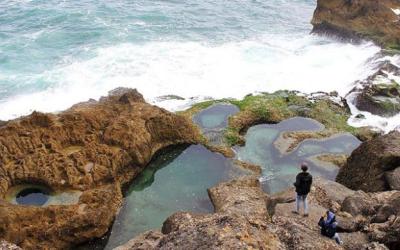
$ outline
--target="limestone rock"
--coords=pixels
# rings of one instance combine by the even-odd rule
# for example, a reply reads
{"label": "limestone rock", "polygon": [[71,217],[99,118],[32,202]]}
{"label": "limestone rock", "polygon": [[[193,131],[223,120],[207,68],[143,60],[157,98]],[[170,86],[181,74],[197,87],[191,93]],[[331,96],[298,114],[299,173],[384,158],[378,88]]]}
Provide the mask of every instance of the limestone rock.
{"label": "limestone rock", "polygon": [[358,109],[363,111],[367,111],[373,114],[388,117],[393,116],[400,112],[400,87],[396,82],[391,84],[373,84],[365,87],[357,97],[355,103]]}
{"label": "limestone rock", "polygon": [[314,33],[337,35],[344,38],[356,39],[365,38],[375,41],[379,45],[390,48],[400,48],[400,33],[399,16],[392,10],[400,8],[400,3],[396,0],[381,0],[377,1],[365,0],[318,0],[316,9],[312,21]]}
{"label": "limestone rock", "polygon": [[389,190],[390,188],[385,177],[386,172],[392,171],[400,165],[400,132],[395,131],[363,143],[351,154],[345,166],[340,169],[336,179],[337,181],[354,190],[362,190],[368,192],[373,192]]}
{"label": "limestone rock", "polygon": [[390,188],[390,189],[395,190],[400,190],[400,167],[397,167],[395,170],[388,172],[385,173],[385,176],[388,184]]}
{"label": "limestone rock", "polygon": [[[170,145],[190,143],[196,143],[199,139],[198,133],[190,121],[183,117],[173,114],[155,106],[145,103],[143,96],[135,90],[120,88],[97,101],[91,101],[77,104],[65,111],[58,114],[46,114],[35,112],[29,116],[7,122],[5,126],[0,127],[0,238],[16,244],[27,249],[67,248],[103,235],[109,228],[122,202],[121,186],[130,181],[146,166],[156,152]],[[18,184],[38,184],[43,185],[56,192],[66,190],[78,190],[82,192],[78,204],[41,207],[21,206],[12,204],[3,200],[9,189]]]}

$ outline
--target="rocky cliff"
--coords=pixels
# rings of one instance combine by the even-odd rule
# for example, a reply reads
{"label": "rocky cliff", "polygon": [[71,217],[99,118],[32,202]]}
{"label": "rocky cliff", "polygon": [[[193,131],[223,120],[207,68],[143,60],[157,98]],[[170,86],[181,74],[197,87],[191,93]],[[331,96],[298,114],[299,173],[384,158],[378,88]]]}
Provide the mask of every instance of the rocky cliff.
{"label": "rocky cliff", "polygon": [[[0,238],[18,245],[25,249],[35,249],[66,248],[106,234],[122,202],[121,187],[133,179],[146,165],[157,151],[171,145],[197,142],[199,137],[197,130],[186,119],[146,103],[143,98],[135,89],[117,89],[98,101],[92,101],[78,104],[67,110],[58,114],[46,114],[35,112],[29,116],[8,122],[0,128]],[[4,200],[9,190],[20,184],[38,184],[46,187],[53,193],[68,191],[79,191],[79,200],[75,204],[34,207],[13,204]]]}
{"label": "rocky cliff", "polygon": [[361,190],[368,192],[373,192],[399,189],[400,183],[399,169],[400,165],[400,132],[391,132],[393,133],[378,137],[364,143],[354,151],[343,168],[340,169],[337,177],[337,181],[352,189]]}
{"label": "rocky cliff", "polygon": [[318,33],[338,35],[342,37],[358,40],[359,38],[369,39],[384,47],[398,49],[400,48],[400,22],[398,9],[400,9],[400,1],[396,0],[381,0],[377,1],[365,0],[318,0],[316,9],[312,21],[314,33]]}

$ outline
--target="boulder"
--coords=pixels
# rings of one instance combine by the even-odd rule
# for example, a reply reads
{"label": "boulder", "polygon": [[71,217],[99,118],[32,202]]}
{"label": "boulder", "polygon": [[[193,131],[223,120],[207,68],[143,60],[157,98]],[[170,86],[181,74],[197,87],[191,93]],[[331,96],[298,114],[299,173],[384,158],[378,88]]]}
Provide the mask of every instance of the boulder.
{"label": "boulder", "polygon": [[360,215],[367,216],[371,216],[375,214],[376,213],[375,206],[376,203],[374,201],[370,196],[365,193],[360,191],[355,194],[344,199],[343,203],[342,204],[342,211],[344,211],[354,216]]}
{"label": "boulder", "polygon": [[384,47],[396,49],[400,48],[400,32],[399,17],[394,10],[399,9],[400,5],[399,0],[381,0],[377,1],[365,0],[318,0],[316,9],[311,22],[313,25],[313,32],[338,36],[342,38],[355,40],[364,39],[369,39]]}
{"label": "boulder", "polygon": [[367,111],[373,114],[388,117],[396,115],[400,112],[400,86],[394,82],[390,84],[373,84],[365,87],[361,92],[356,98],[355,103],[357,108],[362,111]]}
{"label": "boulder", "polygon": [[385,177],[387,172],[389,172],[400,166],[400,132],[395,131],[386,135],[380,136],[363,143],[352,153],[344,167],[340,169],[336,179],[338,182],[354,190],[362,190],[366,192],[375,192],[389,190],[391,189]]}
{"label": "boulder", "polygon": [[395,190],[400,190],[400,167],[397,167],[395,170],[386,172],[385,175],[386,180],[390,188],[390,189]]}
{"label": "boulder", "polygon": [[[121,88],[110,92],[109,96],[103,97],[98,101],[91,101],[77,104],[65,111],[57,114],[46,114],[38,112],[9,122],[0,128],[0,238],[18,245],[25,249],[71,248],[76,245],[104,235],[108,230],[122,202],[121,186],[129,182],[142,171],[157,151],[172,145],[194,143],[200,141],[197,129],[187,119],[146,103],[142,95],[135,90]],[[66,191],[79,191],[81,195],[75,204],[36,207],[16,205],[5,199],[14,186],[20,184],[38,184],[46,187],[55,193]]]}

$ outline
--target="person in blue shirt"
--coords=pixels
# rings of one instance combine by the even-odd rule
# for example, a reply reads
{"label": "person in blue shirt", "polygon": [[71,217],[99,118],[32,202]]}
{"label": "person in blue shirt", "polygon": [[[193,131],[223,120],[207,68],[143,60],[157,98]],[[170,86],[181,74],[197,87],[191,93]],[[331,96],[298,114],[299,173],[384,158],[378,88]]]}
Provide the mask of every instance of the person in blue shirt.
{"label": "person in blue shirt", "polygon": [[333,212],[328,210],[325,215],[321,217],[318,223],[318,224],[321,228],[321,234],[330,238],[335,239],[336,242],[341,245],[342,243],[341,239],[340,239],[339,235],[336,231],[337,225],[336,217],[334,213]]}

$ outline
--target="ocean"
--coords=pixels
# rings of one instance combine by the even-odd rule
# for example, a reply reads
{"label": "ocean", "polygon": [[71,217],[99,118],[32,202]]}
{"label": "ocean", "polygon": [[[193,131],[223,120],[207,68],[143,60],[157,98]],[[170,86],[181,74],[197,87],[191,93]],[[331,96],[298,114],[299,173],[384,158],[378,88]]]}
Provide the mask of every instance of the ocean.
{"label": "ocean", "polygon": [[[227,97],[240,98],[250,93],[269,92],[282,89],[297,90],[306,93],[318,91],[337,91],[343,97],[353,88],[355,81],[366,78],[371,72],[368,60],[381,50],[368,41],[357,45],[338,41],[332,38],[310,34],[312,27],[310,23],[317,0],[163,0],[68,0],[1,0],[0,5],[0,120],[12,119],[36,110],[44,112],[55,112],[63,110],[78,102],[92,98],[96,99],[117,87],[137,88],[148,101],[173,111],[185,108],[194,102],[210,98],[222,98]],[[396,122],[380,125],[375,121],[380,118],[374,116],[365,123],[380,126],[387,130],[395,127]],[[167,95],[175,95],[185,98],[180,100],[159,97]]]}

